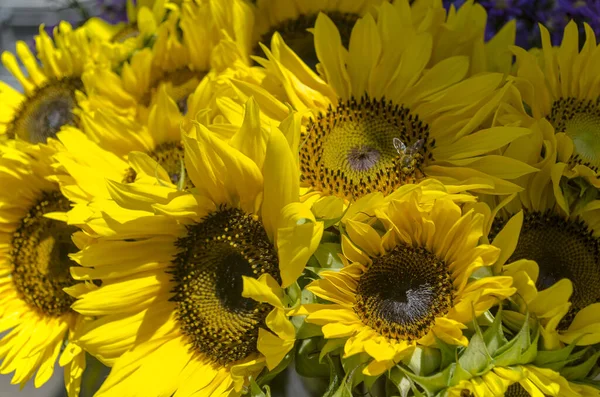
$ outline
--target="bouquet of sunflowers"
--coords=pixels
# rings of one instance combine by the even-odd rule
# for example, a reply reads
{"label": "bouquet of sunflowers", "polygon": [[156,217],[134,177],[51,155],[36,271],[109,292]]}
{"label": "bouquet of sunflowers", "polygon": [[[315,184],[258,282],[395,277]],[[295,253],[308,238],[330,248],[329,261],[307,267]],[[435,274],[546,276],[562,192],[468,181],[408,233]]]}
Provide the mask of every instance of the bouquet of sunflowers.
{"label": "bouquet of sunflowers", "polygon": [[[128,3],[126,22],[112,24],[94,17],[75,28],[63,21],[49,33],[42,25],[33,50],[23,41],[1,59],[23,90],[0,83],[0,343],[0,374],[12,374],[12,384],[43,386],[60,364],[68,396],[129,397],[262,396],[566,396],[600,396],[600,89],[599,2],[461,1],[449,5],[439,0],[140,0]],[[111,370],[91,392],[86,379],[104,366]]]}

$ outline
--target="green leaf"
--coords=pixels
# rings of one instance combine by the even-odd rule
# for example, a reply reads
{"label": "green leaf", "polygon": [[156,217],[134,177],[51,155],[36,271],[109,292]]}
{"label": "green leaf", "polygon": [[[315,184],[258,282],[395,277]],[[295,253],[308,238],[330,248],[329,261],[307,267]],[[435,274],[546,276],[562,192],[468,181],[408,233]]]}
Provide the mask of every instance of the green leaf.
{"label": "green leaf", "polygon": [[480,328],[474,319],[473,324],[475,329],[475,333],[470,340],[468,345],[459,358],[458,362],[460,367],[474,376],[480,374],[482,370],[490,366],[492,359],[488,351]]}
{"label": "green leaf", "polygon": [[457,361],[457,346],[448,344],[444,342],[444,341],[440,339],[434,334],[434,337],[436,341],[436,347],[440,350],[441,354],[441,361],[439,367],[441,368],[445,368],[449,365]]}
{"label": "green leaf", "polygon": [[342,268],[343,264],[339,256],[342,252],[340,244],[334,243],[321,243],[318,247],[314,254],[321,267],[326,268]]}
{"label": "green leaf", "polygon": [[299,375],[306,377],[325,378],[329,377],[329,367],[327,364],[319,362],[319,355],[322,345],[324,345],[323,339],[319,337],[312,337],[312,338],[301,340],[299,344],[298,344],[295,363],[296,370]]}
{"label": "green leaf", "polygon": [[411,371],[400,366],[395,367],[401,371],[412,381],[418,384],[424,389],[428,396],[433,396],[437,393],[450,385],[451,379],[455,370],[456,364],[452,364],[440,372],[438,372],[430,376],[420,376],[415,374]]}
{"label": "green leaf", "polygon": [[577,380],[585,378],[592,369],[600,356],[600,351],[597,351],[580,364],[572,367],[566,367],[559,373],[568,380]]}
{"label": "green leaf", "polygon": [[[461,367],[460,363],[456,363],[455,365],[454,363],[454,370],[452,374],[451,373],[450,385],[454,386],[460,383],[461,381],[470,379],[474,376],[472,374]],[[452,364],[451,367],[453,366]]]}
{"label": "green leaf", "polygon": [[269,371],[265,368],[257,378],[256,381],[258,385],[262,387],[266,385],[273,379],[283,371],[287,368],[294,358],[295,354],[295,349],[292,349],[277,366],[273,370]]}
{"label": "green leaf", "polygon": [[422,376],[426,376],[437,370],[440,366],[441,360],[441,353],[439,349],[436,349],[425,346],[417,346],[410,358],[410,360],[407,365],[415,374]]}
{"label": "green leaf", "polygon": [[502,309],[500,305],[494,319],[493,323],[487,328],[483,334],[483,339],[485,343],[488,352],[492,357],[497,351],[497,350],[509,341],[505,338],[502,326]]}

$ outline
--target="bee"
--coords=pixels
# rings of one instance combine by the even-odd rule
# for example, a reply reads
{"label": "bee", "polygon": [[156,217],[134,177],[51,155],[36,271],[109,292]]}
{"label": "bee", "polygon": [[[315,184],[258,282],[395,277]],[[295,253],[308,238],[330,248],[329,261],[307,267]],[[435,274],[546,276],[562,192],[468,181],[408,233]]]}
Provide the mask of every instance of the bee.
{"label": "bee", "polygon": [[403,169],[406,168],[410,170],[412,168],[414,157],[418,154],[419,150],[423,148],[425,142],[423,138],[419,139],[412,145],[408,146],[398,138],[393,138],[393,145],[396,150],[401,157],[401,164]]}

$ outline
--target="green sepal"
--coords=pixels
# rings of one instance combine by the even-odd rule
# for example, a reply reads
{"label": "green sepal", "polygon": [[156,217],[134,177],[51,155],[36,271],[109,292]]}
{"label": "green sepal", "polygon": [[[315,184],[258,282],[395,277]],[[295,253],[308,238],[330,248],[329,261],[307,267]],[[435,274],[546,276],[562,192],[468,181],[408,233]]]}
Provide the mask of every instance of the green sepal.
{"label": "green sepal", "polygon": [[322,378],[328,378],[330,370],[328,365],[319,361],[319,353],[322,347],[325,343],[323,339],[319,337],[314,337],[302,340],[297,345],[297,350],[296,354],[295,367],[298,374],[305,377]]}
{"label": "green sepal", "polygon": [[100,388],[104,380],[108,375],[110,371],[110,368],[106,366],[96,358],[87,352],[85,355],[86,365],[85,369],[82,375],[80,397],[92,397]]}
{"label": "green sepal", "polygon": [[497,366],[509,366],[517,364],[525,364],[527,359],[529,359],[530,354],[524,355],[528,350],[531,345],[529,318],[529,312],[527,312],[521,328],[517,335],[497,350],[494,356],[494,364]]}
{"label": "green sepal", "polygon": [[313,254],[319,263],[320,267],[330,269],[339,269],[343,267],[343,264],[339,256],[342,252],[340,244],[327,242],[325,243],[321,243]]}
{"label": "green sepal", "polygon": [[475,332],[465,350],[463,351],[458,360],[458,367],[459,367],[474,376],[476,376],[488,368],[492,362],[492,358],[488,352],[484,338],[480,328],[475,319],[474,318],[473,323]]}
{"label": "green sepal", "polygon": [[[365,376],[362,372],[362,370],[366,365],[367,362],[371,359],[369,355],[365,353],[359,353],[342,359],[342,365],[346,373],[352,373],[352,387],[354,387],[364,380]],[[358,373],[356,369],[360,369]]]}
{"label": "green sepal", "polygon": [[566,201],[569,206],[572,213],[575,213],[582,209],[592,201],[598,199],[599,191],[596,187],[590,184],[586,178],[582,177],[578,177],[571,179],[563,176],[559,184]]}
{"label": "green sepal", "polygon": [[338,245],[341,241],[341,238],[339,233],[335,231],[324,230],[323,233],[320,244],[321,243],[338,243]]}
{"label": "green sepal", "polygon": [[449,365],[456,362],[458,357],[457,356],[457,350],[458,346],[448,344],[442,340],[437,337],[434,332],[434,337],[436,341],[436,347],[440,350],[441,354],[441,360],[439,368],[445,368]]}
{"label": "green sepal", "polygon": [[300,303],[302,296],[302,290],[297,281],[296,281],[286,289],[286,294],[289,300],[290,306],[293,307]]}
{"label": "green sepal", "polygon": [[[357,371],[359,371],[359,375],[363,375],[359,370],[363,365],[359,364],[348,370],[346,367],[344,367],[346,374],[337,390],[329,396],[323,396],[326,397],[353,397],[352,390],[363,378],[362,376],[357,376]],[[342,365],[346,362],[347,364],[347,360],[342,360]],[[360,377],[360,380],[356,379]]]}
{"label": "green sepal", "polygon": [[483,339],[485,343],[488,353],[493,357],[500,347],[509,342],[504,335],[502,324],[502,308],[500,305],[491,325],[484,331],[483,335]]}
{"label": "green sepal", "polygon": [[[413,382],[416,383],[424,389],[428,396],[433,396],[438,392],[449,386],[456,371],[457,365],[454,363],[445,368],[445,369],[430,376],[418,376],[408,369],[406,369],[399,365],[394,367],[401,371],[401,372]],[[396,376],[400,381],[401,379],[397,374]],[[398,385],[395,380],[391,380]]]}
{"label": "green sepal", "polygon": [[594,366],[600,356],[600,351],[597,351],[581,363],[575,366],[571,367],[564,367],[560,372],[562,376],[569,380],[576,380],[583,379],[587,376]]}
{"label": "green sepal", "polygon": [[559,371],[568,364],[573,361],[577,360],[577,357],[570,356],[573,350],[577,345],[576,344],[580,337],[572,343],[560,349],[547,351],[543,350],[538,351],[537,357],[534,361],[534,365],[541,367],[547,368],[551,369],[555,371]]}
{"label": "green sepal", "polygon": [[472,280],[476,280],[488,277],[494,276],[493,272],[490,266],[484,266],[477,269],[471,274],[470,279]]}
{"label": "green sepal", "polygon": [[290,319],[296,330],[296,339],[306,339],[314,337],[322,336],[322,326],[311,323],[306,322],[305,319],[306,316],[294,316]]}
{"label": "green sepal", "polygon": [[[349,207],[343,210],[343,200],[333,196],[328,196],[330,197],[325,197],[318,201],[310,208],[317,221],[323,222],[324,226],[324,229],[326,229],[339,223],[339,222],[347,212]],[[325,217],[329,213],[339,213],[339,216],[335,216],[332,218]],[[327,200],[332,202],[328,204],[321,200]]]}
{"label": "green sepal", "polygon": [[319,362],[322,362],[323,358],[329,354],[329,353],[333,352],[342,347],[345,345],[346,339],[344,338],[336,338],[332,339],[327,339],[326,343],[325,344],[321,350],[319,357]]}
{"label": "green sepal", "polygon": [[424,346],[416,346],[408,361],[407,366],[416,374],[420,376],[425,376],[429,375],[438,369],[442,360],[442,354],[440,350]]}
{"label": "green sepal", "polygon": [[264,392],[263,390],[254,379],[251,379],[250,384],[250,396],[253,397],[270,397],[271,395],[270,389],[268,385],[264,385]]}
{"label": "green sepal", "polygon": [[472,374],[461,367],[458,363],[450,365],[455,367],[451,377],[449,384],[450,386],[454,386],[460,383],[461,381],[470,379],[474,376]]}
{"label": "green sepal", "polygon": [[[388,374],[388,378],[390,381],[397,389],[400,393],[401,397],[407,397],[409,393],[413,387],[413,383],[407,375],[397,366],[390,369]],[[394,394],[389,393],[393,396]]]}

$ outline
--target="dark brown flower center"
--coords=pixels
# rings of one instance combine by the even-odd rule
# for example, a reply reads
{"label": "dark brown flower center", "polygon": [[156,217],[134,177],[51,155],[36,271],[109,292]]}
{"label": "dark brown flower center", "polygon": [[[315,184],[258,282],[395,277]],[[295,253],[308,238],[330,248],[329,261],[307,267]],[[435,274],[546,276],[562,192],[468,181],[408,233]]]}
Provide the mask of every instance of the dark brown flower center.
{"label": "dark brown flower center", "polygon": [[15,287],[21,298],[31,306],[35,307],[48,316],[59,316],[69,311],[74,299],[63,291],[63,288],[72,286],[75,282],[70,275],[70,267],[77,265],[67,255],[79,251],[70,238],[77,229],[62,222],[44,217],[46,213],[61,211],[68,211],[70,207],[69,201],[57,191],[42,192],[40,199],[28,212],[13,235],[11,248],[12,276]]}
{"label": "dark brown flower center", "polygon": [[162,85],[166,86],[168,94],[177,104],[181,114],[187,114],[188,106],[188,98],[196,89],[206,73],[195,71],[185,67],[166,73],[154,79],[150,89],[139,101],[145,106],[150,106],[155,98],[157,89]]}
{"label": "dark brown flower center", "polygon": [[414,183],[425,176],[422,170],[425,161],[434,159],[431,152],[435,142],[429,140],[429,126],[403,106],[394,105],[390,102],[362,97],[359,103],[354,99],[339,104],[335,109],[331,108],[308,124],[306,141],[300,149],[300,158],[301,180],[316,190],[350,200],[354,200],[377,190],[387,195],[404,184]]}
{"label": "dark brown flower center", "polygon": [[569,313],[559,327],[563,329],[568,326],[577,312],[587,306],[600,301],[600,240],[593,236],[593,232],[583,220],[568,220],[550,211],[543,212],[531,211],[526,213],[516,248],[508,263],[521,259],[528,259],[536,261],[539,267],[539,275],[536,285],[540,291],[553,285],[558,281],[564,278],[570,279],[573,284],[573,294],[570,299],[572,305]]}
{"label": "dark brown flower center", "polygon": [[77,106],[75,95],[76,90],[83,90],[83,84],[79,78],[64,78],[60,80],[52,80],[32,93],[22,104],[11,123],[8,129],[9,136],[16,137],[31,143],[46,143],[48,138],[54,138],[59,130],[66,125],[78,126],[79,118],[73,111]]}
{"label": "dark brown flower center", "polygon": [[[189,190],[195,186],[185,171],[184,160],[184,150],[182,142],[167,142],[157,146],[154,150],[148,153],[149,156],[162,166],[169,176],[171,182],[175,185],[182,185],[184,190]],[[137,176],[136,172],[130,167],[125,173],[123,180],[124,183],[130,183],[134,182]],[[181,180],[182,176],[185,180]]]}
{"label": "dark brown flower center", "polygon": [[376,258],[359,280],[356,295],[355,311],[364,323],[387,338],[412,341],[420,338],[427,333],[437,317],[444,316],[453,305],[453,288],[451,276],[444,261],[440,259],[424,248],[416,248],[400,245],[384,256]]}
{"label": "dark brown flower center", "polygon": [[182,332],[187,335],[194,349],[216,362],[225,365],[245,358],[256,351],[258,331],[272,307],[241,296],[243,285],[242,276],[257,278],[264,273],[270,274],[279,281],[278,257],[274,247],[269,240],[261,223],[237,209],[222,208],[210,214],[200,222],[188,227],[188,234],[176,242],[180,252],[173,261],[172,270],[175,285],[173,301],[177,302],[177,313]]}
{"label": "dark brown flower center", "polygon": [[[275,26],[261,37],[260,42],[268,46],[274,33],[279,32],[287,45],[312,69],[316,71],[316,66],[319,62],[314,45],[314,36],[307,29],[314,28],[318,14],[302,14],[298,18],[286,20]],[[327,11],[326,13],[336,26],[340,34],[343,46],[348,48],[351,32],[356,22],[359,18],[359,14],[347,13],[343,13],[335,11]],[[260,56],[264,56],[262,49],[257,45],[254,50],[254,54]]]}

